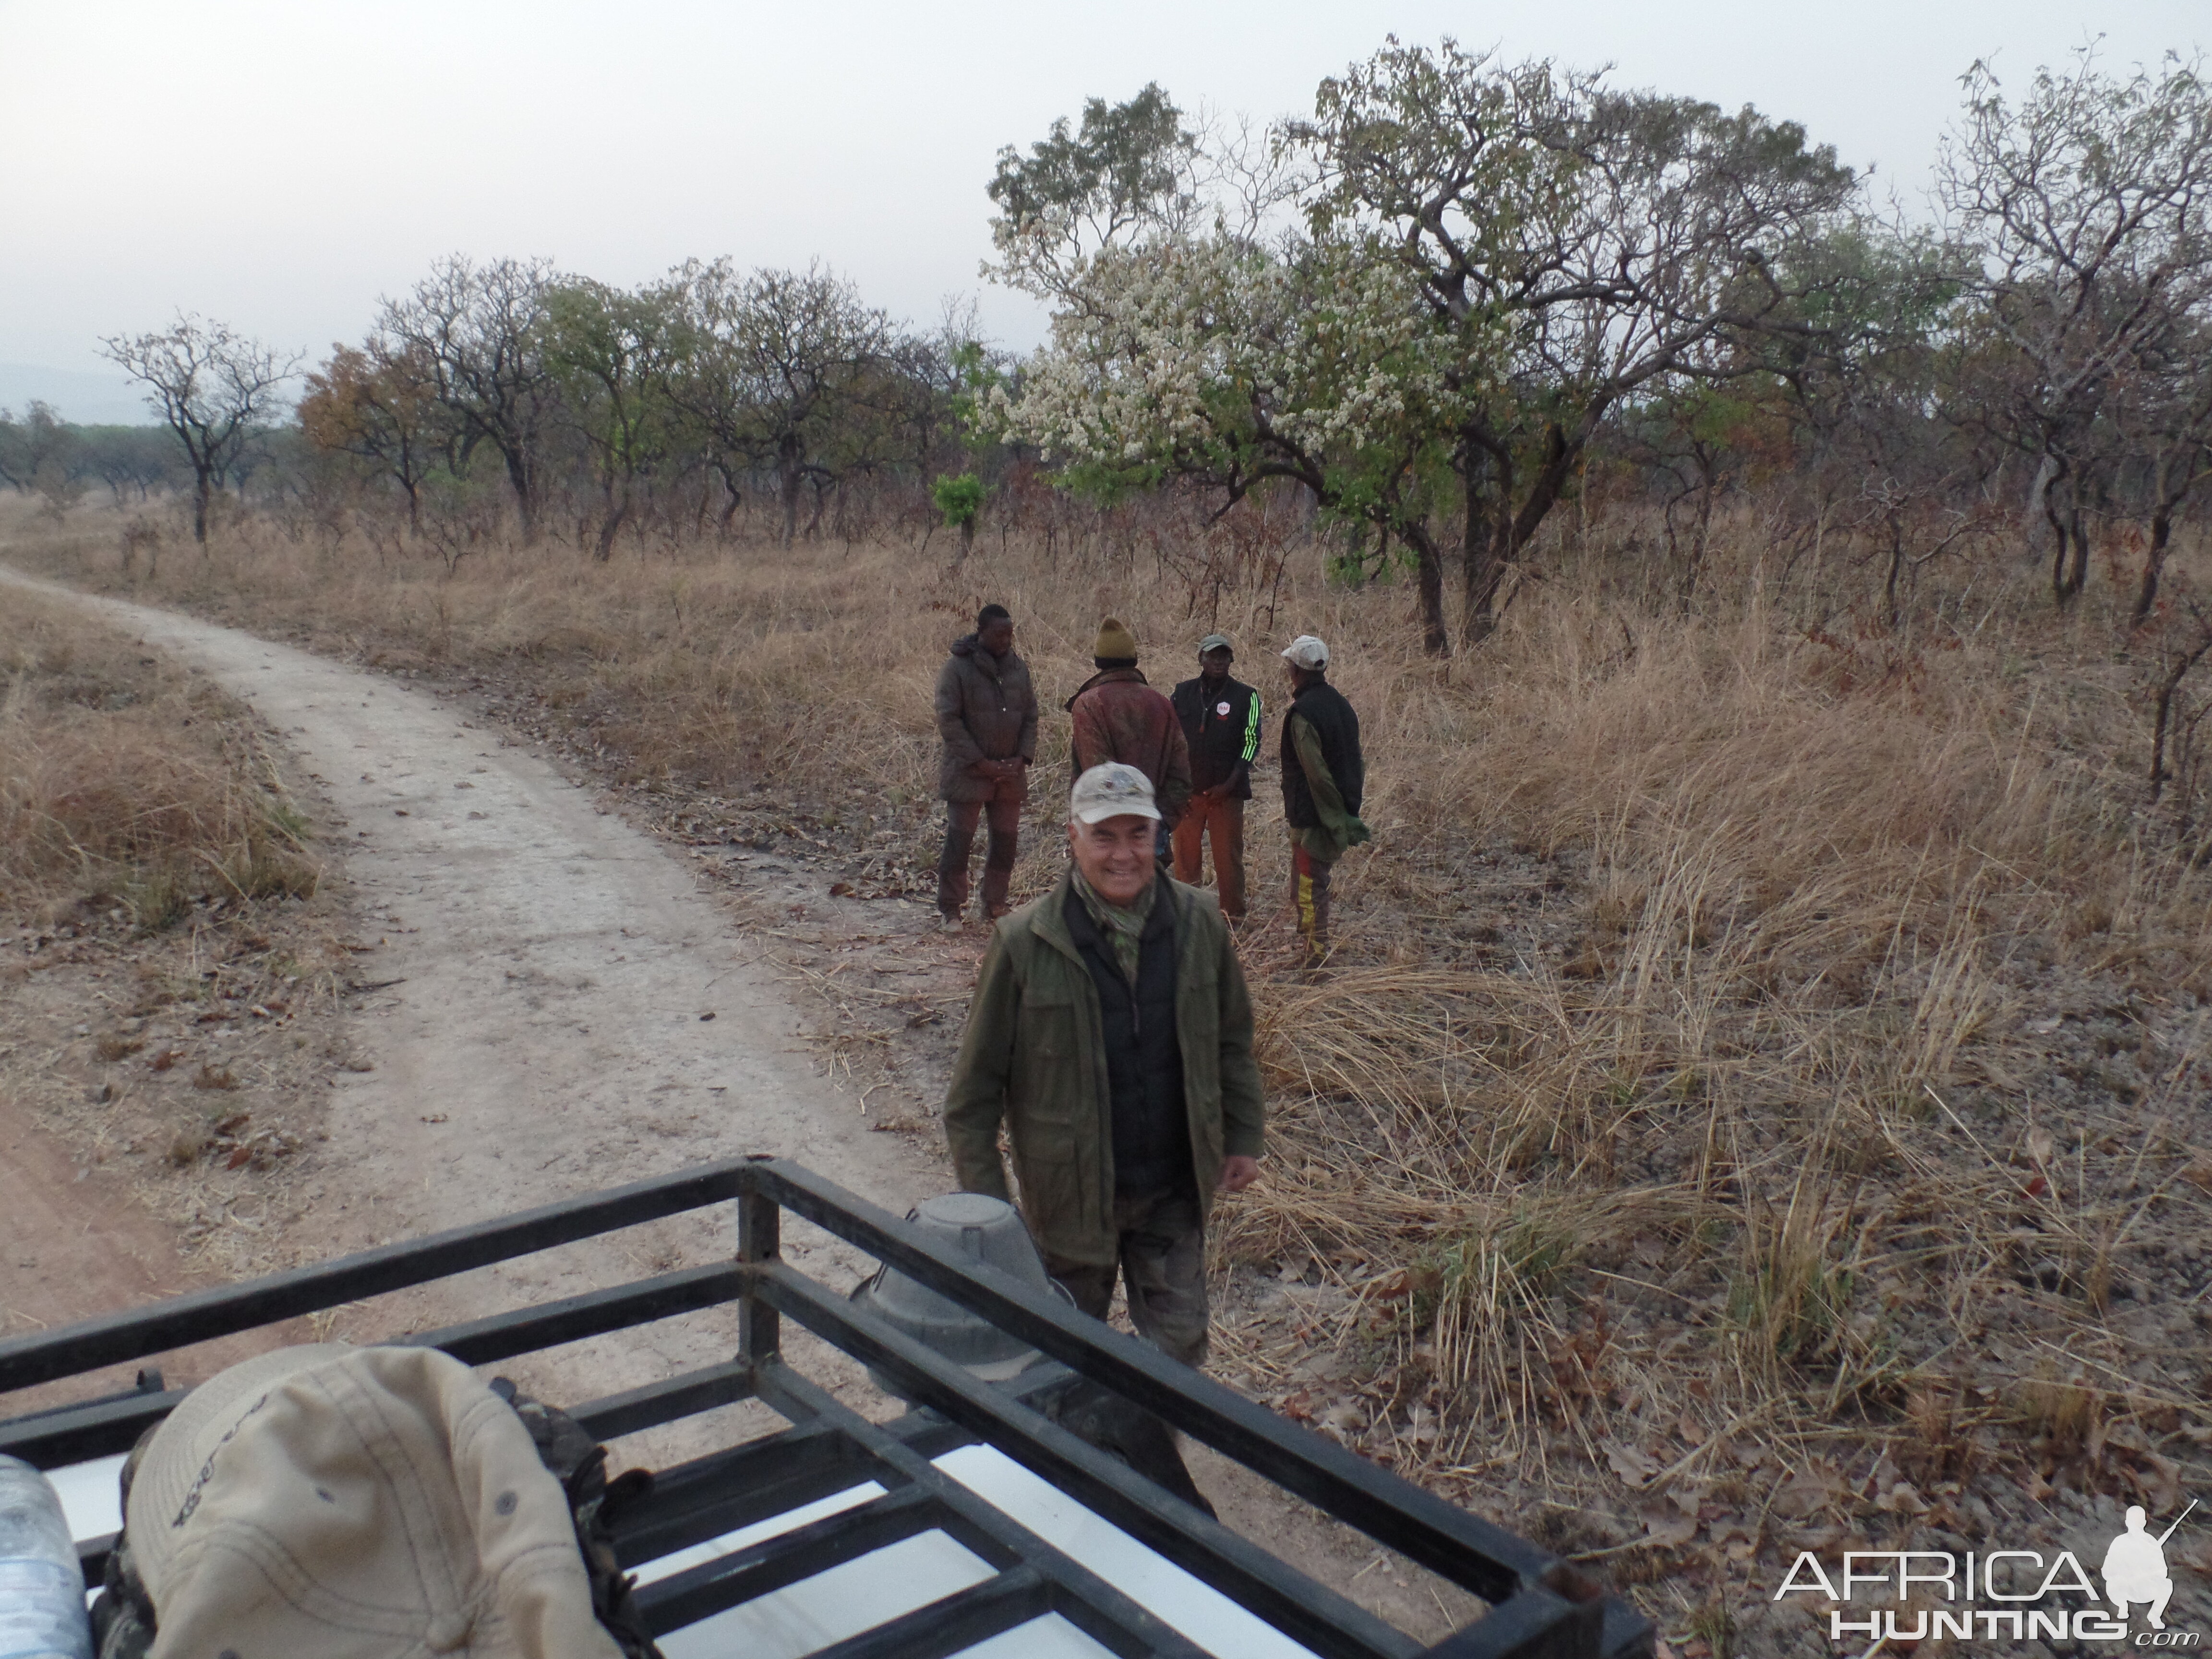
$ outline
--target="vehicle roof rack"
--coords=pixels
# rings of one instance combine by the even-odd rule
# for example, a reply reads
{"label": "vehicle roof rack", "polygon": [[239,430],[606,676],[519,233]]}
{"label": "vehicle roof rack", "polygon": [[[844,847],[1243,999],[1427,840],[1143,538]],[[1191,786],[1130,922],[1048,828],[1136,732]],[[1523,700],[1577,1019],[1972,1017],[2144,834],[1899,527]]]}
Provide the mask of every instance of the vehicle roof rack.
{"label": "vehicle roof rack", "polygon": [[[631,1568],[873,1480],[882,1494],[644,1583],[637,1599],[656,1635],[674,1632],[915,1534],[940,1530],[982,1559],[989,1576],[821,1650],[843,1659],[919,1659],[954,1653],[1053,1612],[1115,1655],[1197,1656],[1206,1652],[1161,1617],[932,1462],[967,1444],[991,1447],[1323,1659],[1630,1659],[1653,1650],[1650,1623],[1559,1556],[1469,1513],[995,1268],[968,1258],[791,1161],[761,1156],[703,1166],[285,1273],[177,1297],[64,1328],[0,1341],[0,1394],[49,1384],[682,1212],[734,1203],[735,1257],[401,1338],[478,1365],[708,1308],[736,1304],[738,1351],[732,1359],[569,1409],[595,1437],[608,1439],[754,1398],[792,1425],[659,1472],[652,1495],[623,1513],[616,1547]],[[1050,1397],[1080,1376],[1118,1395],[1489,1604],[1485,1615],[1426,1647],[1053,1422]],[[877,1258],[1038,1350],[1046,1361],[1007,1383],[987,1383],[784,1260],[779,1243],[786,1211]],[[0,1449],[48,1470],[124,1452],[185,1396],[148,1371],[139,1390],[0,1420]],[[785,1318],[867,1365],[916,1407],[888,1424],[869,1422],[784,1355]],[[88,1586],[100,1583],[112,1536],[80,1543]]]}

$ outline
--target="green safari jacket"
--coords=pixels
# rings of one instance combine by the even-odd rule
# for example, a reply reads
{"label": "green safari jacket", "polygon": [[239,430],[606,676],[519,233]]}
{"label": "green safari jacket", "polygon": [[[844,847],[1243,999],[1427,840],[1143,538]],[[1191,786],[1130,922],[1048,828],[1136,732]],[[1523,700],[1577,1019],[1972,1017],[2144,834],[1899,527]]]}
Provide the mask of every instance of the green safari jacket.
{"label": "green safari jacket", "polygon": [[[1046,1257],[1099,1265],[1116,1261],[1109,1091],[1097,990],[1066,925],[1063,907],[1072,888],[1073,866],[1049,892],[998,921],[985,957],[944,1110],[948,1144],[962,1190],[1010,1197],[998,1142],[1002,1121],[1008,1131],[1024,1217]],[[1176,1018],[1196,1182],[1209,1200],[1228,1155],[1259,1157],[1263,1150],[1264,1100],[1253,1049],[1253,1013],[1245,981],[1214,896],[1176,882],[1162,872],[1162,897],[1174,903],[1177,936]]]}

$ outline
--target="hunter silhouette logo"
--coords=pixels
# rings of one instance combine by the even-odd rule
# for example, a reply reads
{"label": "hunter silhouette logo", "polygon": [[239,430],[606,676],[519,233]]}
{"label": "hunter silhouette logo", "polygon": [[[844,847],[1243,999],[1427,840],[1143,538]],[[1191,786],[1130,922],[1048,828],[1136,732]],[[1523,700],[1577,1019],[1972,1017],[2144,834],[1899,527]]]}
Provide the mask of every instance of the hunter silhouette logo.
{"label": "hunter silhouette logo", "polygon": [[2132,1603],[2148,1604],[2147,1622],[2154,1632],[2165,1630],[2163,1615],[2174,1589],[2164,1558],[2164,1544],[2197,1504],[2195,1499],[2164,1532],[2154,1538],[2147,1533],[2147,1512],[2142,1506],[2130,1506],[2124,1516],[2126,1530],[2112,1540],[2100,1567],[2108,1598],[2123,1620],[2129,1620]]}

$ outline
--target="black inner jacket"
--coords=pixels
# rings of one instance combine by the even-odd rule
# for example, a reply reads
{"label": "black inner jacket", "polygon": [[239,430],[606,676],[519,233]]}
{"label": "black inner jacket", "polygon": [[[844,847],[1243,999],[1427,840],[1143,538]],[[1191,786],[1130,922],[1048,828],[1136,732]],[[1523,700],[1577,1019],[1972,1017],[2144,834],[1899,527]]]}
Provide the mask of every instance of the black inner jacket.
{"label": "black inner jacket", "polygon": [[1177,939],[1171,894],[1158,891],[1141,937],[1134,989],[1078,892],[1071,889],[1064,905],[1064,917],[1098,992],[1109,1076],[1116,1193],[1151,1192],[1195,1187],[1176,1010]]}

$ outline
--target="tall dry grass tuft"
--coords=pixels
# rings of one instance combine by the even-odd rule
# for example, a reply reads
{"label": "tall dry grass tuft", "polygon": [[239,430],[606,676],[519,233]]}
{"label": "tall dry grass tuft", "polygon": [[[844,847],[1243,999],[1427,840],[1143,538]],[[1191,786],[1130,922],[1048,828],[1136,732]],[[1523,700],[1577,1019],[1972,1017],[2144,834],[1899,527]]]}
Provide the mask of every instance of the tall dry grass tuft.
{"label": "tall dry grass tuft", "polygon": [[244,711],[58,603],[11,592],[0,618],[0,885],[13,903],[116,899],[142,929],[158,932],[185,915],[195,894],[210,890],[242,898],[312,893],[320,872],[306,844],[306,823],[286,797]]}
{"label": "tall dry grass tuft", "polygon": [[[1261,924],[1247,933],[1274,1127],[1264,1182],[1224,1210],[1217,1244],[1231,1259],[1316,1255],[1347,1293],[1327,1334],[1379,1381],[1368,1448],[1448,1485],[1530,1480],[1574,1502],[1664,1490],[1759,1537],[1775,1487],[1863,1509],[1872,1492],[1829,1476],[1875,1438],[1899,1480],[1990,1464],[1958,1449],[1998,1434],[2043,1477],[2095,1480],[2075,1419],[2202,1427],[2196,1257],[2167,1246],[2212,1222],[2212,1107],[2195,1077],[2212,989],[2212,876],[2177,856],[2142,805],[2148,715],[2113,606],[2094,594],[2063,619],[2046,611],[2033,562],[1931,572],[1903,628],[1855,621],[1849,562],[1777,567],[1747,520],[1708,555],[1709,586],[1689,605],[1634,562],[1635,525],[1550,550],[1480,655],[1442,665],[1422,658],[1403,587],[1330,586],[1320,546],[1297,548],[1281,584],[1198,591],[1164,557],[1067,557],[985,538],[957,572],[899,545],[690,546],[597,564],[576,548],[491,549],[459,565],[297,541],[249,520],[203,559],[172,556],[135,591],[391,665],[485,676],[629,778],[666,785],[707,824],[738,817],[855,860],[883,845],[918,879],[935,846],[930,687],[947,644],[984,599],[1010,606],[1048,710],[1020,884],[1034,892],[1056,874],[1054,785],[1066,775],[1063,716],[1102,614],[1132,621],[1162,682],[1187,674],[1200,634],[1230,632],[1275,719],[1283,693],[1272,648],[1300,631],[1322,634],[1365,729],[1375,839],[1339,875],[1341,956],[1328,979],[1307,982],[1264,900],[1287,876],[1273,778],[1264,772],[1249,830]],[[124,584],[112,526],[81,513],[68,534],[17,532],[15,555],[94,586]]]}

